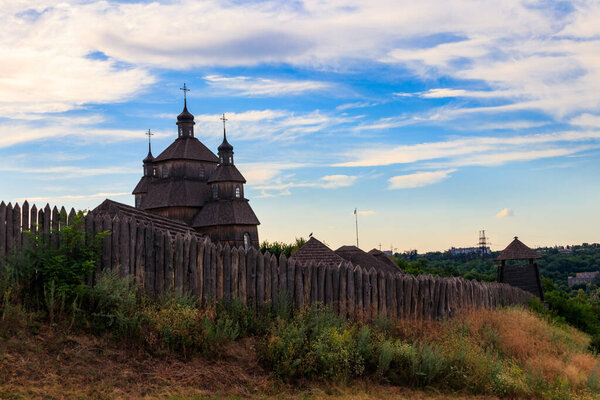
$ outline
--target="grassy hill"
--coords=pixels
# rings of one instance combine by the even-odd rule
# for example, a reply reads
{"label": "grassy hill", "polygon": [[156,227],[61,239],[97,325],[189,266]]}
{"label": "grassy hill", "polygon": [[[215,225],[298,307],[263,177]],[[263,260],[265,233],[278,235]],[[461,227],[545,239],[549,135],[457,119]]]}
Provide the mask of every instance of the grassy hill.
{"label": "grassy hill", "polygon": [[600,397],[600,361],[590,336],[567,324],[574,325],[598,335],[598,313],[589,300],[566,298],[558,290],[550,313],[538,302],[531,303],[531,311],[517,308],[466,310],[461,314],[445,321],[391,320],[381,316],[373,321],[348,321],[324,307],[294,309],[281,296],[277,307],[255,310],[236,300],[207,305],[186,294],[168,293],[159,298],[146,297],[132,279],[119,278],[113,270],[97,275],[93,287],[84,283],[95,268],[99,240],[84,241],[82,227],[76,223],[62,230],[58,248],[49,241],[32,237],[33,246],[26,253],[13,255],[3,265],[0,281],[0,399],[83,399],[151,398],[196,399],[213,397],[290,398],[466,398],[508,398],[583,399]]}
{"label": "grassy hill", "polygon": [[286,307],[276,312],[255,313],[235,303],[201,308],[188,298],[174,297],[159,303],[139,298],[131,315],[114,308],[112,316],[104,312],[103,320],[126,318],[139,324],[135,333],[124,331],[125,321],[108,326],[94,325],[95,316],[63,314],[50,324],[47,313],[26,311],[18,306],[4,304],[0,311],[0,399],[104,399],[131,398],[135,399],[274,398],[306,399],[325,398],[440,399],[444,398],[491,399],[506,397],[564,399],[572,398],[591,399],[600,395],[600,358],[589,350],[589,336],[565,324],[555,322],[523,309],[473,310],[446,321],[392,321],[381,319],[368,324],[347,322],[325,309],[294,312]]}

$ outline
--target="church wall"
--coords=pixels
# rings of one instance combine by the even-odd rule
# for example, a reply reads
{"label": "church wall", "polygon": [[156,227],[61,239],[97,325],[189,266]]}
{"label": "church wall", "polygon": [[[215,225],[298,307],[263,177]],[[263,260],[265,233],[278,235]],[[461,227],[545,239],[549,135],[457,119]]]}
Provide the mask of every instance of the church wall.
{"label": "church wall", "polygon": [[240,194],[240,198],[244,198],[244,190],[242,182],[218,182],[211,185],[218,185],[218,195],[219,199],[232,199],[236,198],[235,195],[235,188],[239,186]]}
{"label": "church wall", "polygon": [[[168,161],[156,162],[153,164],[156,171],[156,177],[162,179],[163,177],[163,167],[167,167],[168,178],[179,177],[189,179],[196,179],[204,181],[207,181],[209,177],[213,174],[216,168],[216,164],[214,163],[189,160],[170,160]],[[201,167],[204,167],[204,176],[201,175]]]}
{"label": "church wall", "polygon": [[148,211],[158,215],[182,221],[189,225],[192,223],[193,218],[198,211],[198,208],[194,207],[167,207],[149,210]]}
{"label": "church wall", "polygon": [[259,248],[259,243],[257,226],[253,225],[226,225],[222,226],[215,226],[199,228],[195,229],[200,234],[209,236],[213,242],[229,243],[231,245],[240,246],[244,246],[244,234],[248,233],[250,236],[252,247]]}

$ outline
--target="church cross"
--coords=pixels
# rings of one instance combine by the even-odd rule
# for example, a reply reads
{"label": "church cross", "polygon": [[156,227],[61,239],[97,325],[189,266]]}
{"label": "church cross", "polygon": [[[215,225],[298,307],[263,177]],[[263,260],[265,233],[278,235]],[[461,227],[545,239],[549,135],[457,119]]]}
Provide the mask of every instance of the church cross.
{"label": "church cross", "polygon": [[186,83],[184,83],[183,88],[179,88],[184,92],[184,101],[186,101],[186,92],[188,92],[191,90],[186,87]]}
{"label": "church cross", "polygon": [[222,116],[222,117],[219,119],[223,121],[224,133],[225,131],[226,120],[227,121],[229,120],[226,118],[224,112]]}
{"label": "church cross", "polygon": [[149,145],[149,150],[151,147],[151,136],[154,136],[154,134],[150,132],[152,131],[149,128],[148,130],[145,134],[147,137],[148,135]]}

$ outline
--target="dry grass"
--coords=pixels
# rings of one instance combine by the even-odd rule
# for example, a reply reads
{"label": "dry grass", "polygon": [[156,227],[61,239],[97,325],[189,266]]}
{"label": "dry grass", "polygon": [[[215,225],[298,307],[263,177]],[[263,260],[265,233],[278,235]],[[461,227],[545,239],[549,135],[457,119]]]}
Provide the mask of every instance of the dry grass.
{"label": "dry grass", "polygon": [[[231,398],[304,399],[432,399],[498,399],[493,396],[472,396],[465,394],[467,388],[457,388],[459,393],[441,393],[386,386],[369,379],[356,380],[348,385],[327,383],[301,382],[292,386],[275,378],[258,363],[255,338],[242,339],[232,344],[213,361],[195,355],[186,360],[173,356],[154,356],[137,350],[120,348],[109,341],[88,335],[71,336],[47,325],[43,325],[37,335],[24,334],[25,330],[0,341],[0,398],[43,399],[186,399]],[[449,360],[461,352],[473,376],[466,379],[474,385],[482,381],[487,386],[493,362],[502,363],[506,380],[529,398],[535,398],[538,394],[528,387],[527,375],[541,374],[549,386],[565,381],[574,390],[575,398],[597,398],[587,389],[591,375],[600,373],[600,359],[586,351],[589,338],[575,329],[554,326],[527,311],[512,309],[471,311],[449,321],[442,322],[409,320],[399,322],[396,329],[404,341],[427,342],[438,345]],[[490,392],[490,387],[486,386],[473,391]]]}

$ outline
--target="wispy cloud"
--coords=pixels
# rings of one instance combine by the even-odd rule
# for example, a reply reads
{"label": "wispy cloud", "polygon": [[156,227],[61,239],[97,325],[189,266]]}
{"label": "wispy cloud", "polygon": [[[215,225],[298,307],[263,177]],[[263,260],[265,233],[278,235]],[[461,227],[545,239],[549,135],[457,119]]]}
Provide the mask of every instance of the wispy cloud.
{"label": "wispy cloud", "polygon": [[59,201],[72,200],[87,200],[101,198],[111,198],[127,196],[131,196],[131,193],[127,192],[114,193],[110,192],[106,192],[102,193],[98,193],[83,195],[72,195],[50,196],[31,197],[25,198],[20,198],[13,200],[17,202],[22,202],[26,200],[29,202],[42,203],[51,203]]}
{"label": "wispy cloud", "polygon": [[455,169],[450,169],[448,170],[417,172],[412,174],[402,175],[392,177],[388,179],[389,184],[388,189],[399,189],[414,188],[426,186],[440,182],[450,177],[450,174],[456,171]]}
{"label": "wispy cloud", "polygon": [[261,191],[261,197],[271,197],[277,195],[287,195],[291,194],[290,188],[311,188],[334,189],[351,186],[354,184],[358,177],[356,176],[343,175],[330,175],[324,176],[313,182],[308,182],[304,181],[298,182],[293,182],[293,176],[281,177],[269,184],[257,185],[253,187]]}
{"label": "wispy cloud", "polygon": [[515,215],[514,211],[513,210],[508,208],[504,208],[497,214],[496,215],[497,218],[502,218],[511,217]]}
{"label": "wispy cloud", "polygon": [[[562,132],[504,137],[497,136],[456,138],[451,140],[410,145],[390,146],[379,146],[369,149],[361,148],[360,152],[348,152],[348,157],[354,158],[354,160],[334,165],[349,167],[390,165],[395,164],[405,164],[428,160],[452,158],[456,164],[466,165],[479,164],[487,160],[487,165],[498,165],[513,160],[533,159],[551,157],[583,151],[593,146],[573,145],[582,142],[597,142],[600,138],[600,131],[566,131]],[[555,148],[547,148],[553,144]],[[465,155],[471,158],[464,159]],[[356,157],[357,153],[361,154]]]}
{"label": "wispy cloud", "polygon": [[35,175],[45,180],[54,180],[78,178],[107,175],[135,175],[139,175],[140,169],[127,166],[111,166],[92,168],[77,166],[67,166],[39,167],[35,168],[11,165],[0,164],[0,171],[5,172],[11,172],[19,174],[31,175]]}
{"label": "wispy cloud", "polygon": [[[371,210],[358,210],[357,209],[356,214],[361,215],[374,215],[375,213],[375,211]],[[351,213],[354,214],[354,212]]]}
{"label": "wispy cloud", "polygon": [[[337,115],[327,112],[315,111],[300,113],[284,110],[268,110],[249,110],[241,113],[227,112],[228,124],[227,133],[234,138],[244,140],[261,140],[266,139],[272,141],[290,140],[328,130],[333,127],[337,127],[355,122],[358,117]],[[214,114],[201,114],[195,117],[197,122],[202,124],[203,129],[209,136],[220,137],[222,133],[222,126],[219,120],[220,115]]]}
{"label": "wispy cloud", "polygon": [[294,95],[331,88],[332,84],[324,82],[305,80],[287,80],[240,76],[229,77],[218,75],[208,75],[203,78],[211,87],[221,91],[226,91],[234,95],[241,96],[271,96]]}

